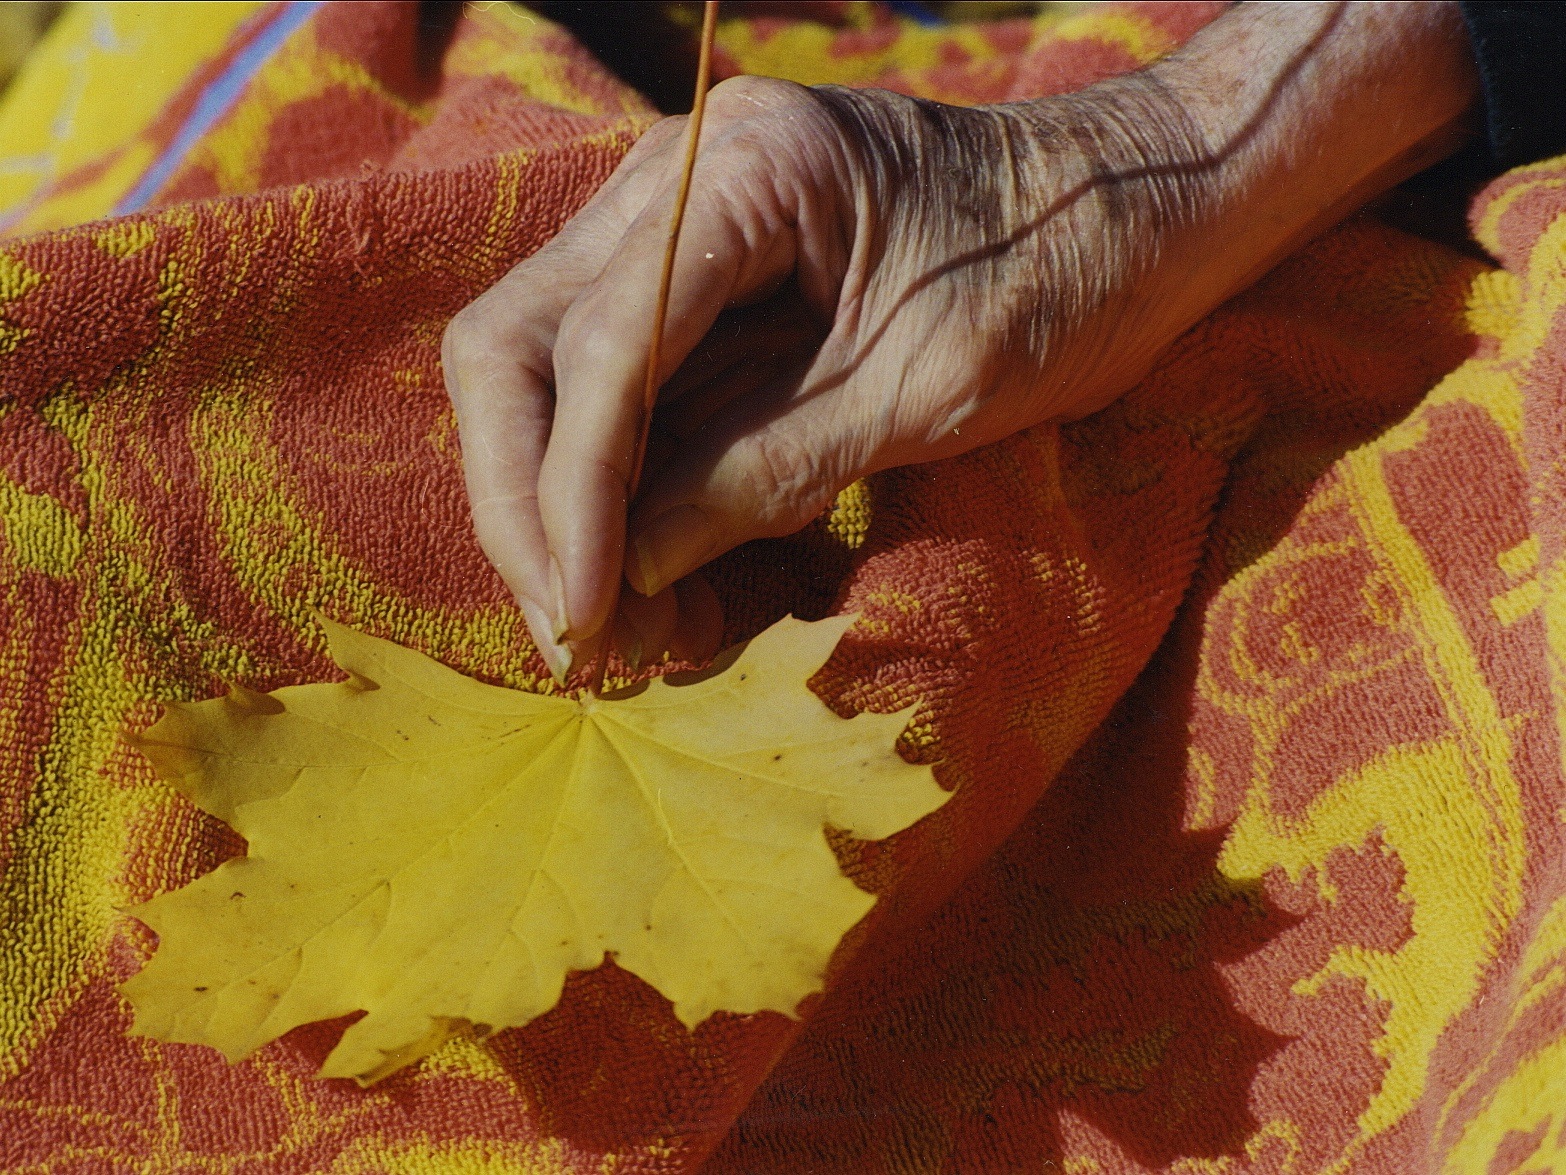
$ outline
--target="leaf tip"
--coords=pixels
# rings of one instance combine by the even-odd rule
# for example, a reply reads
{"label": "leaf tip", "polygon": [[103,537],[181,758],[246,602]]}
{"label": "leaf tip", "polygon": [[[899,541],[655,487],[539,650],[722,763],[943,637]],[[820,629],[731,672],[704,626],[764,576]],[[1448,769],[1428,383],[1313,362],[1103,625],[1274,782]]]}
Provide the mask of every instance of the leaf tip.
{"label": "leaf tip", "polygon": [[367,1088],[437,1051],[455,1037],[481,1038],[489,1035],[493,1029],[458,1017],[434,1016],[429,1018],[427,1031],[420,1037],[400,1046],[387,1048],[350,1038],[351,1027],[315,1074],[320,1078],[351,1078],[362,1088]]}
{"label": "leaf tip", "polygon": [[321,629],[326,639],[328,653],[332,660],[342,668],[352,671],[345,661],[351,658],[349,650],[355,642],[355,638],[363,639],[364,635],[348,625],[339,622],[317,609],[313,611],[313,617]]}
{"label": "leaf tip", "polygon": [[277,715],[284,712],[286,708],[282,702],[271,694],[256,691],[234,683],[223,698],[224,706],[239,718]]}
{"label": "leaf tip", "polygon": [[121,740],[147,760],[157,777],[188,796],[202,774],[203,766],[200,757],[189,740],[192,720],[185,707],[176,702],[163,706],[163,713],[157,721],[139,732],[121,731]]}

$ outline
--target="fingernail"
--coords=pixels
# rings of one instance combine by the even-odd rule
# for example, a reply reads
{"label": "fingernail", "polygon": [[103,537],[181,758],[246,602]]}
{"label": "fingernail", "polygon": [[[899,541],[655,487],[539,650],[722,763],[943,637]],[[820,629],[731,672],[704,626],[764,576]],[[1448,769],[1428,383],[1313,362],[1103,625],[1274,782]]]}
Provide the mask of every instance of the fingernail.
{"label": "fingernail", "polygon": [[715,548],[717,541],[716,534],[705,512],[693,505],[681,505],[661,515],[640,531],[634,541],[635,571],[639,581],[631,584],[642,595],[651,596],[705,561]]}
{"label": "fingernail", "polygon": [[566,607],[563,577],[557,560],[552,554],[549,561],[550,571],[550,586],[553,611],[550,628],[554,645],[560,646],[571,629]]}
{"label": "fingernail", "polygon": [[553,630],[553,621],[544,610],[531,600],[524,597],[519,597],[519,604],[537,647],[555,681],[563,686],[572,666],[572,655],[567,647],[551,638]]}

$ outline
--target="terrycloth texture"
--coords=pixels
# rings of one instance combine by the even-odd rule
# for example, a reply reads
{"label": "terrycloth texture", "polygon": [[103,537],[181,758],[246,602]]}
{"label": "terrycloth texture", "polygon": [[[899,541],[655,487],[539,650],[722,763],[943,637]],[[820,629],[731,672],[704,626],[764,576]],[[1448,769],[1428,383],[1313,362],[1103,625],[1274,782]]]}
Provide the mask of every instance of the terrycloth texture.
{"label": "terrycloth texture", "polygon": [[749,74],[783,77],[806,85],[829,84],[873,86],[949,103],[973,104],[1038,97],[1075,90],[1107,76],[1131,71],[1168,53],[1223,10],[1227,0],[1145,0],[1135,3],[1073,3],[997,6],[1041,9],[1038,14],[951,25],[919,22],[896,10],[912,7],[855,2],[808,4],[741,3],[732,7],[759,13],[751,18],[720,21],[714,68],[719,77]]}
{"label": "terrycloth texture", "polygon": [[[1146,383],[1098,417],[855,486],[805,535],[736,552],[715,575],[737,640],[785,612],[862,611],[865,619],[816,684],[842,710],[922,705],[908,747],[959,792],[936,816],[886,845],[838,845],[851,875],[883,896],[802,1027],[779,1016],[719,1016],[688,1035],[658,995],[612,965],[574,978],[554,1013],[482,1045],[462,1040],[372,1090],[310,1078],[335,1030],[306,1027],[233,1069],[208,1050],[125,1037],[129,1016],[113,988],[149,956],[151,937],[119,908],[195,877],[240,846],[159,782],[118,733],[150,722],[159,701],[328,678],[315,608],[495,682],[547,689],[514,607],[472,541],[437,357],[448,316],[556,230],[610,170],[652,113],[551,26],[499,5],[419,37],[413,5],[292,3],[249,12],[160,112],[122,111],[146,170],[133,174],[118,146],[72,145],[83,166],[16,194],[32,231],[140,205],[166,209],[9,241],[0,255],[0,724],[0,1169],[9,1171],[828,1172],[1537,1172],[1566,1170],[1566,796],[1560,755],[1566,684],[1566,160],[1503,176],[1476,214],[1497,270],[1361,219],[1320,241],[1182,340]],[[1124,4],[975,33],[921,30],[856,6],[835,34],[760,16],[722,30],[731,68],[758,68],[747,48],[793,36],[816,49],[775,58],[775,73],[830,58],[837,76],[976,101],[1059,88],[1145,61],[1192,31],[1187,7]],[[85,16],[70,14],[20,86],[104,52]],[[898,47],[961,66],[937,79]]]}

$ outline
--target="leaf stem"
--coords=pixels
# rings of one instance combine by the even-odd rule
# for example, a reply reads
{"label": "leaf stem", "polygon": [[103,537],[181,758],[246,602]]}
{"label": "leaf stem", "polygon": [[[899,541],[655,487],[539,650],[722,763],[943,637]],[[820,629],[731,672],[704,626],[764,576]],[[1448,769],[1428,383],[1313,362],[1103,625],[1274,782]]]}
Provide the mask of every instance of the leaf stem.
{"label": "leaf stem", "polygon": [[[634,499],[642,473],[652,415],[660,386],[658,376],[675,260],[697,154],[711,72],[711,59],[719,0],[705,0],[698,67],[692,111],[688,120],[685,158],[666,244],[644,384],[640,433],[627,486],[627,506]],[[591,694],[596,697],[602,692],[614,624],[611,618],[610,629],[601,642],[594,664],[590,687]]]}

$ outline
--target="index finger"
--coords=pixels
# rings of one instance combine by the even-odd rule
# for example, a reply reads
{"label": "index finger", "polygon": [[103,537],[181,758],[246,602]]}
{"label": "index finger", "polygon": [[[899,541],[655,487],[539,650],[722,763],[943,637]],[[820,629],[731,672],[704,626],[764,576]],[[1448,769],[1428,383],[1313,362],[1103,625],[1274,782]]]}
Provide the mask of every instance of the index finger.
{"label": "index finger", "polygon": [[476,536],[486,554],[520,603],[536,642],[557,677],[569,669],[569,654],[554,641],[547,547],[538,508],[538,476],[552,426],[554,404],[551,354],[560,320],[575,297],[598,274],[624,228],[645,205],[656,185],[664,151],[677,138],[679,120],[666,120],[648,132],[584,209],[557,235],[452,320],[442,341],[443,370],[462,442],[464,472]]}
{"label": "index finger", "polygon": [[[574,640],[597,634],[608,619],[619,591],[632,467],[645,428],[643,391],[662,264],[679,176],[667,172],[657,193],[631,224],[600,272],[562,318],[553,357],[557,401],[554,426],[539,477],[539,509],[561,591],[557,621]],[[724,109],[716,88],[675,261],[657,381],[661,386],[709,330],[722,310],[781,283],[795,270],[800,205],[798,186],[777,181],[778,145],[796,135],[785,125],[757,120],[752,109]]]}

